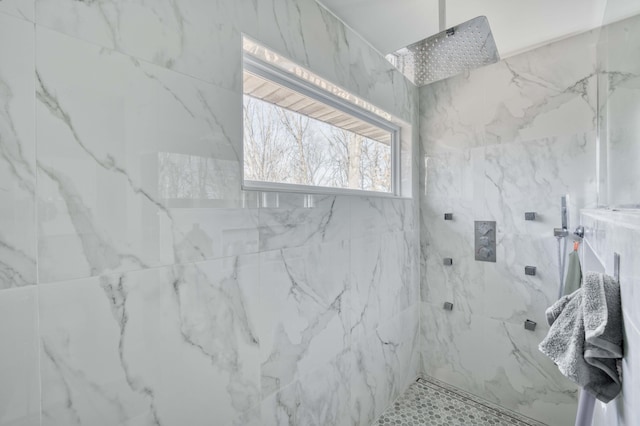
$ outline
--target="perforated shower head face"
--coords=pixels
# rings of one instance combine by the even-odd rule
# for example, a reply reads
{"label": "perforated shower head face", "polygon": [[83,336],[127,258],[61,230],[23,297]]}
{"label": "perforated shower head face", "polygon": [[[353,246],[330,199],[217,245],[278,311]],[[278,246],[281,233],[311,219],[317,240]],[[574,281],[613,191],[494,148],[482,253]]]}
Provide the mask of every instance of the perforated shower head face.
{"label": "perforated shower head face", "polygon": [[480,16],[401,49],[391,54],[387,55],[387,59],[393,64],[408,78],[418,86],[420,86],[456,75],[466,71],[500,61],[496,45],[486,16]]}

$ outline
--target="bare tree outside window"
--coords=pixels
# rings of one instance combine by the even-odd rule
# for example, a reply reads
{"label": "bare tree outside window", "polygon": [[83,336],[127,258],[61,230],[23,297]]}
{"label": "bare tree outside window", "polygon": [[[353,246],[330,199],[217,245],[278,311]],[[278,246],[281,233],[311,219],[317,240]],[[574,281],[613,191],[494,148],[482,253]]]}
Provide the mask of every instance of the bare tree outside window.
{"label": "bare tree outside window", "polygon": [[251,181],[284,183],[337,188],[344,188],[383,192],[391,192],[391,144],[371,139],[356,133],[258,99],[245,95],[243,112],[244,124],[244,167],[245,179]]}

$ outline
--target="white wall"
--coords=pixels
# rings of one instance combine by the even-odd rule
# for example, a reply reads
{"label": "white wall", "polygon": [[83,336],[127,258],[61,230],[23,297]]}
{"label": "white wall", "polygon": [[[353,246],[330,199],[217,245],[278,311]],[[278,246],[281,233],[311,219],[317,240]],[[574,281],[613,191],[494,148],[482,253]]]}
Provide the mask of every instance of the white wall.
{"label": "white wall", "polygon": [[[169,425],[370,424],[418,373],[418,249],[415,203],[409,199],[313,196],[310,208],[303,195],[247,193],[240,190],[242,32],[411,124],[417,115],[417,90],[364,42],[313,0],[128,1],[8,0],[0,2],[0,339],[0,425]],[[210,177],[209,193],[179,200],[162,199],[159,187],[162,160],[173,156],[201,161]]]}
{"label": "white wall", "polygon": [[[595,48],[597,33],[591,32],[518,55],[490,66],[420,88],[421,196],[421,334],[423,372],[550,425],[570,425],[575,417],[577,390],[536,347],[548,330],[544,312],[556,299],[559,279],[553,227],[560,227],[560,196],[571,194],[572,225],[577,225],[579,208],[596,205],[596,160],[595,125],[596,81]],[[476,262],[474,258],[474,224],[475,220],[495,220],[497,224],[497,263]],[[526,331],[523,324],[527,318],[538,323],[535,332]],[[537,266],[536,276],[526,276],[523,269],[526,265]],[[454,310],[448,313],[442,307],[445,300],[454,303]],[[525,221],[524,212],[536,212],[536,221]],[[444,266],[441,260],[446,257],[453,258],[453,266]],[[454,221],[443,221],[445,212],[453,213]]]}
{"label": "white wall", "polygon": [[640,212],[625,211],[584,210],[581,217],[589,247],[598,257],[598,263],[602,261],[606,273],[613,275],[613,261],[614,253],[620,254],[620,283],[624,328],[624,356],[622,364],[622,393],[607,405],[597,401],[593,422],[593,426],[629,426],[637,424],[640,414],[637,403],[640,397],[640,320],[637,308],[640,302],[640,294],[638,287],[640,280],[640,268],[639,264],[640,250],[638,243],[640,236]]}

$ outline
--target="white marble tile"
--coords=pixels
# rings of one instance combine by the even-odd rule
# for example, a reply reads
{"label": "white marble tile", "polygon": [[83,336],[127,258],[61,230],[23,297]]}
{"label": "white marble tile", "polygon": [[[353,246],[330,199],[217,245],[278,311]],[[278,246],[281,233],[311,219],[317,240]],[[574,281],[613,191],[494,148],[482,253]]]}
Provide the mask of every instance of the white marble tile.
{"label": "white marble tile", "polygon": [[588,33],[583,35],[546,46],[512,57],[493,65],[477,69],[462,75],[422,87],[420,91],[420,116],[421,142],[427,152],[435,147],[463,148],[476,147],[485,142],[490,144],[582,133],[595,130],[596,88],[595,65],[595,34]]}
{"label": "white marble tile", "polygon": [[491,360],[490,372],[485,382],[484,396],[508,408],[527,416],[537,418],[548,424],[571,424],[575,422],[577,395],[577,387],[557,371],[555,365],[538,350],[538,345],[546,333],[546,327],[542,326],[531,332],[524,329],[523,324],[514,324],[490,321],[485,332],[485,346],[488,351],[487,359]]}
{"label": "white marble tile", "polygon": [[4,0],[0,2],[0,13],[4,13],[10,15],[29,21],[33,22],[35,15],[34,6],[35,0]]}
{"label": "white marble tile", "polygon": [[[567,193],[571,194],[571,224],[577,225],[579,206],[595,204],[595,173],[584,172],[586,164],[595,164],[595,143],[586,137],[575,136],[496,145],[464,151],[448,150],[429,158],[427,169],[427,193],[421,198],[422,300],[437,304],[450,301],[460,309],[477,314],[485,313],[489,317],[519,322],[527,316],[540,316],[553,299],[558,284],[555,240],[548,233],[560,223],[560,196]],[[497,220],[498,263],[494,265],[474,261],[473,224],[474,220]],[[524,265],[538,266],[538,275],[534,280],[523,276]],[[536,221],[524,221],[525,211],[536,211]],[[441,261],[446,256],[454,259],[453,266],[444,266]],[[443,215],[446,211],[454,214],[454,221],[443,221]]]}
{"label": "white marble tile", "polygon": [[38,426],[40,422],[40,380],[38,358],[38,338],[37,293],[35,286],[21,289],[13,289],[0,292],[0,363],[0,426]]}
{"label": "white marble tile", "polygon": [[343,196],[265,193],[261,202],[259,225],[259,240],[260,250],[263,251],[314,244],[336,242],[350,239],[349,219],[350,205],[349,197]]}
{"label": "white marble tile", "polygon": [[422,159],[421,177],[420,181],[422,198],[428,202],[431,198],[440,198],[455,199],[471,201],[475,199],[482,199],[484,189],[482,184],[485,170],[485,148],[481,146],[474,148],[460,148],[440,147],[430,150],[431,154],[425,154]]}
{"label": "white marble tile", "polygon": [[369,235],[405,231],[413,231],[415,228],[415,221],[414,212],[412,211],[413,201],[404,199],[397,199],[374,197],[350,197],[350,228],[351,238],[357,238]]}
{"label": "white marble tile", "polygon": [[175,250],[175,257],[177,262],[185,262],[218,258],[244,254],[257,253],[259,249],[258,209],[248,208],[210,208],[197,206],[193,207],[170,208],[174,232]]}
{"label": "white marble tile", "polygon": [[351,380],[351,416],[353,425],[371,425],[375,420],[389,405],[393,401],[405,391],[411,381],[417,377],[419,369],[418,362],[418,304],[414,305],[397,316],[388,320],[372,334],[354,342],[353,350],[353,374]]}
{"label": "white marble tile", "polygon": [[575,386],[562,376],[548,359],[538,352],[537,345],[544,335],[546,327],[539,327],[534,334],[525,330],[522,325],[516,325],[458,312],[448,312],[439,307],[423,303],[421,313],[422,358],[423,370],[426,374],[442,380],[510,409],[552,424],[570,424],[575,416],[577,393]]}
{"label": "white marble tile", "polygon": [[330,244],[316,245],[265,252],[260,254],[261,292],[260,298],[264,314],[260,324],[262,392],[263,397],[267,397],[302,376],[326,364],[338,354],[350,347],[349,303],[349,264],[346,260],[349,255],[349,244],[344,242]]}
{"label": "white marble tile", "polygon": [[42,330],[42,385],[43,425],[89,424],[94,425],[134,424],[139,425],[162,424],[211,424],[212,418],[223,424],[230,424],[252,410],[259,402],[259,344],[254,313],[259,312],[258,271],[258,255],[254,255],[166,268],[161,268],[42,286],[40,315]]}
{"label": "white marble tile", "polygon": [[640,157],[640,151],[636,142],[640,133],[640,128],[637,117],[640,112],[640,62],[636,58],[636,52],[640,50],[640,45],[636,41],[635,35],[639,32],[640,25],[636,21],[634,31],[630,34],[615,34],[615,38],[609,41],[609,45],[616,44],[620,47],[611,49],[618,50],[622,45],[629,50],[625,52],[629,60],[614,56],[607,62],[601,96],[605,98],[601,107],[601,126],[600,137],[603,148],[601,153],[606,159],[606,165],[603,169],[606,197],[602,204],[613,206],[630,207],[638,208],[640,204],[640,185],[638,181],[640,177],[636,166]]}
{"label": "white marble tile", "polygon": [[35,146],[34,85],[33,80],[35,45],[33,24],[5,15],[0,15],[0,97],[0,290],[8,288],[36,284],[35,211]]}
{"label": "white marble tile", "polygon": [[166,0],[152,2],[141,0],[123,2],[115,0],[96,2],[79,2],[68,0],[36,0],[36,21],[40,25],[135,57],[227,88],[239,89],[241,85],[241,30],[257,26],[255,2],[208,1],[201,0],[177,3]]}
{"label": "white marble tile", "polygon": [[554,136],[571,135],[595,130],[596,90],[594,34],[589,33],[553,44],[510,58],[493,66],[494,69],[482,69],[478,76],[478,83],[482,82],[486,84],[485,101],[492,118],[485,130],[488,143],[506,143],[516,140],[528,140]]}
{"label": "white marble tile", "polygon": [[602,28],[598,45],[599,84],[598,88],[599,108],[600,152],[600,164],[602,176],[600,190],[600,205],[624,207],[640,207],[640,188],[637,184],[638,178],[635,165],[640,157],[635,141],[640,131],[636,118],[640,109],[638,98],[640,87],[640,61],[638,57],[640,46],[638,35],[640,34],[640,16],[635,16]]}
{"label": "white marble tile", "polygon": [[352,367],[350,353],[341,353],[329,362],[262,401],[262,426],[334,425],[339,426],[345,426],[350,425],[349,406],[351,391],[349,384]]}
{"label": "white marble tile", "polygon": [[[37,78],[38,181],[40,235],[38,248],[40,279],[44,282],[171,264],[176,261],[201,260],[206,257],[234,254],[233,241],[220,240],[221,223],[209,226],[210,217],[200,214],[187,215],[185,209],[241,205],[239,155],[241,126],[239,114],[241,98],[234,93],[158,67],[137,62],[126,56],[40,28],[37,32],[38,51]],[[252,212],[242,212],[250,229]],[[233,230],[238,222],[230,221],[226,230]],[[211,250],[200,246],[213,239]],[[248,242],[249,248],[240,246],[239,251],[251,250],[252,242]],[[179,218],[174,225],[173,213]]]}
{"label": "white marble tile", "polygon": [[[518,326],[522,326],[525,320],[529,319],[541,324],[546,324],[545,310],[557,300],[559,288],[559,280],[557,253],[557,240],[547,235],[539,236],[531,235],[505,234],[500,237],[497,248],[497,263],[483,263],[483,278],[485,282],[483,312],[486,317],[505,321]],[[536,266],[536,276],[525,276],[525,266]],[[569,242],[567,249],[568,254],[573,248]]]}
{"label": "white marble tile", "polygon": [[[575,408],[575,395],[567,395],[558,381],[556,367],[538,357],[533,335],[521,335],[523,321],[528,318],[543,324],[545,308],[554,300],[558,285],[556,247],[551,231],[560,224],[560,196],[569,193],[571,198],[571,226],[577,225],[579,208],[596,205],[596,139],[597,83],[595,49],[598,33],[590,32],[529,51],[497,63],[420,89],[421,197],[421,299],[425,301],[421,318],[422,353],[425,372],[540,420],[565,419]],[[475,262],[473,254],[473,224],[474,220],[495,220],[497,224],[497,263]],[[536,277],[524,276],[525,264],[538,267]],[[454,311],[448,313],[442,310],[443,301],[453,301]],[[537,212],[536,222],[524,221],[524,212]],[[453,222],[444,222],[442,216],[446,211],[454,214]],[[453,257],[453,266],[442,266],[442,257]]]}
{"label": "white marble tile", "polygon": [[477,321],[472,321],[472,317],[467,313],[457,310],[454,305],[454,311],[445,311],[441,306],[423,302],[420,309],[420,336],[422,370],[425,374],[434,377],[478,395],[481,395],[481,384],[476,382],[475,371],[483,371],[486,367],[486,360],[479,351],[484,347],[481,324]]}
{"label": "white marble tile", "polygon": [[614,268],[613,261],[615,252],[620,255],[620,285],[622,305],[626,320],[634,324],[635,328],[640,330],[640,314],[636,308],[640,297],[638,286],[640,282],[640,265],[636,260],[640,258],[640,249],[637,242],[640,237],[640,212],[636,210],[622,211],[603,210],[583,210],[581,217],[583,226],[585,226],[585,237],[589,245],[594,251],[602,265],[604,272],[613,275]]}
{"label": "white marble tile", "polygon": [[344,65],[348,63],[349,46],[346,39],[346,33],[350,30],[332,14],[315,1],[303,0],[293,2],[289,0],[263,0],[258,2],[258,30],[257,37],[259,41],[272,49],[280,52],[291,60],[311,70],[321,76],[340,86],[344,87],[348,81],[349,68]]}
{"label": "white marble tile", "polygon": [[359,339],[370,334],[389,319],[402,312],[418,300],[419,296],[418,280],[419,270],[418,260],[419,252],[416,234],[399,232],[355,239],[351,241],[351,270],[350,275],[351,291],[351,326],[353,338]]}
{"label": "white marble tile", "polygon": [[394,67],[367,43],[362,41],[358,35],[350,31],[347,34],[347,41],[349,48],[349,64],[350,74],[349,87],[362,97],[393,114],[401,119],[411,123],[413,110],[418,94],[418,89]]}
{"label": "white marble tile", "polygon": [[[424,224],[421,230],[421,300],[440,306],[445,302],[452,302],[456,310],[478,314],[483,312],[485,289],[483,262],[476,262],[474,250],[474,220],[483,220],[487,218],[475,211],[470,202],[453,198],[426,197],[421,200],[421,219]],[[444,221],[444,213],[453,213],[453,221]],[[449,266],[443,263],[444,258],[453,258],[453,264]]]}
{"label": "white marble tile", "polygon": [[[594,132],[564,137],[556,137],[509,144],[487,146],[485,153],[484,199],[478,201],[484,203],[490,216],[500,224],[498,231],[523,233],[529,235],[549,236],[549,229],[560,226],[560,199],[563,194],[570,194],[570,226],[577,226],[580,208],[596,207],[596,177],[594,165],[596,161],[596,145]],[[527,210],[536,212],[536,221],[524,221],[524,214]]]}
{"label": "white marble tile", "polygon": [[256,37],[258,41],[295,62],[372,103],[390,113],[406,121],[411,122],[412,102],[417,89],[410,83],[377,52],[357,34],[350,30],[330,12],[313,0],[265,0],[258,2],[258,33]]}

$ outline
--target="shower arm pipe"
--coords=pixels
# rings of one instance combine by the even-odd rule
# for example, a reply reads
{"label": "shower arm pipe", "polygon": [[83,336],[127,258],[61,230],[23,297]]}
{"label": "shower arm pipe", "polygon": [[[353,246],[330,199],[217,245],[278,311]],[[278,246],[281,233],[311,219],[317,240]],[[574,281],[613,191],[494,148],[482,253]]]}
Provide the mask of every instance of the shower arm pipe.
{"label": "shower arm pipe", "polygon": [[567,238],[569,235],[569,196],[568,194],[561,197],[561,228],[554,228],[554,235],[557,240],[558,268],[559,278],[558,299],[564,295],[564,278],[566,262],[567,248]]}
{"label": "shower arm pipe", "polygon": [[[567,239],[568,231],[567,234],[560,236],[556,236],[557,242],[558,266],[559,273],[559,277],[558,300],[564,295],[564,281],[565,263],[567,247]],[[562,244],[564,241],[564,245]]]}

